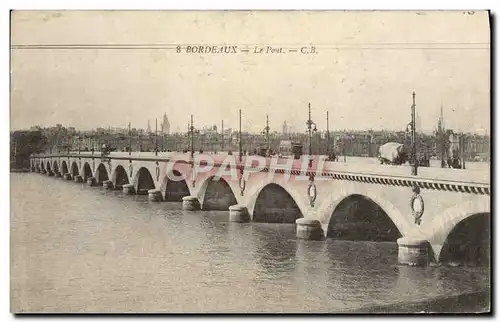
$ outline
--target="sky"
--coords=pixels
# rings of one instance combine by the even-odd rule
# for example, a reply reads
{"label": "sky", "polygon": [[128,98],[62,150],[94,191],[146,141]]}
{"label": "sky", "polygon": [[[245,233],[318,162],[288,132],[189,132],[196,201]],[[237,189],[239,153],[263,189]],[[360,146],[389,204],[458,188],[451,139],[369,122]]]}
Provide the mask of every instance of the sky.
{"label": "sky", "polygon": [[[131,126],[145,129],[149,119],[154,130],[155,117],[160,125],[163,114],[167,113],[172,129],[186,130],[191,113],[196,127],[224,124],[225,128],[238,128],[238,110],[242,109],[242,127],[244,131],[262,132],[268,114],[271,129],[280,131],[284,120],[297,131],[305,131],[309,102],[312,110],[312,119],[320,130],[326,129],[326,111],[329,111],[329,129],[379,129],[404,130],[410,119],[412,92],[416,91],[416,108],[423,132],[435,129],[442,105],[447,126],[461,132],[490,131],[490,30],[487,12],[438,11],[434,12],[377,12],[241,11],[237,12],[99,11],[14,11],[11,16],[11,130],[26,129],[35,124],[45,126],[61,124],[82,129]],[[250,53],[224,54],[198,54],[176,53],[177,44],[230,44],[249,49]],[[253,54],[254,46],[284,48],[284,54]],[[309,45],[315,46],[316,54],[300,54],[300,47]],[[148,48],[148,43],[170,48]],[[297,53],[287,52],[287,48],[299,48]],[[105,45],[117,45],[114,49],[103,49]],[[94,45],[87,47],[73,45]]]}

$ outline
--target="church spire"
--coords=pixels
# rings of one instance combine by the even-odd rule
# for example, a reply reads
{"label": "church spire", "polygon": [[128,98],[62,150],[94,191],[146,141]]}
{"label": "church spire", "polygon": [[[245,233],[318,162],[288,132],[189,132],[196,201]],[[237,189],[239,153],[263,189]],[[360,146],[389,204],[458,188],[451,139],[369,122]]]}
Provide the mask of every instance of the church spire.
{"label": "church spire", "polygon": [[170,125],[166,112],[165,112],[163,117],[163,121],[161,125],[161,133],[164,134],[169,134],[170,130]]}

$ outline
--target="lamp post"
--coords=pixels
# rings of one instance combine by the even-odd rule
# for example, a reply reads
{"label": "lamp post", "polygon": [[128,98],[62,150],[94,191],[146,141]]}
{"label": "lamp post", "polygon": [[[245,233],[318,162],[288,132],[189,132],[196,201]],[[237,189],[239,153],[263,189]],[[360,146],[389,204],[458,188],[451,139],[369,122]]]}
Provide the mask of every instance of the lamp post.
{"label": "lamp post", "polygon": [[132,143],[131,132],[131,123],[129,122],[128,128],[129,144],[128,150],[129,154],[130,156],[131,154],[131,147]]}
{"label": "lamp post", "polygon": [[326,151],[327,155],[330,160],[330,143],[329,126],[329,113],[327,110],[326,115],[326,124],[327,128],[326,137],[326,146],[327,144]]}
{"label": "lamp post", "polygon": [[194,134],[200,132],[196,130],[195,131],[193,119],[193,115],[191,113],[191,120],[189,130],[190,130],[191,140],[191,157],[193,160],[194,156]]}
{"label": "lamp post", "polygon": [[221,126],[221,150],[224,150],[224,122],[222,119]]}
{"label": "lamp post", "polygon": [[416,107],[415,100],[415,93],[413,90],[412,96],[413,100],[411,108],[411,144],[412,164],[412,169],[411,174],[415,176],[417,175],[418,165],[417,159],[416,138],[416,134],[415,111]]}
{"label": "lamp post", "polygon": [[[309,140],[309,151],[308,149],[309,155],[309,167],[312,167],[312,132],[318,131],[317,130],[316,124],[312,121],[311,116],[311,105],[309,102],[308,108],[309,110],[308,119],[306,122],[308,132]],[[314,128],[312,127],[314,124]]]}
{"label": "lamp post", "polygon": [[460,147],[462,163],[461,162],[462,169],[466,169],[465,164],[465,160],[466,150],[465,152],[466,144],[466,137],[464,133],[461,133],[460,138]]}
{"label": "lamp post", "polygon": [[438,121],[438,126],[437,137],[440,151],[441,159],[441,168],[445,168],[446,167],[445,156],[445,134],[444,123],[443,110],[443,106],[441,103],[440,117]]}
{"label": "lamp post", "polygon": [[95,141],[94,134],[94,129],[92,129],[91,136],[91,147],[92,145],[91,150],[93,156],[94,154]]}
{"label": "lamp post", "polygon": [[270,149],[269,136],[269,131],[270,131],[268,115],[266,115],[266,126],[261,133],[266,135],[266,146],[267,152],[268,154]]}
{"label": "lamp post", "polygon": [[155,120],[155,154],[157,157],[158,153],[158,130],[157,117]]}
{"label": "lamp post", "polygon": [[242,160],[242,137],[241,139],[242,133],[242,117],[241,108],[239,111],[239,161],[241,164]]}

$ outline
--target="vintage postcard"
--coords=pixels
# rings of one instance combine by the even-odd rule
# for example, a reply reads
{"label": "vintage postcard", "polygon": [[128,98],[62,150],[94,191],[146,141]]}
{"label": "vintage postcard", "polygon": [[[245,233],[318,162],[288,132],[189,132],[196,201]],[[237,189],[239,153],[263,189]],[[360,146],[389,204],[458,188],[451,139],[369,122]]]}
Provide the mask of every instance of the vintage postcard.
{"label": "vintage postcard", "polygon": [[12,313],[424,313],[490,313],[491,259],[490,248],[491,157],[490,100],[491,73],[490,12],[482,11],[34,11],[11,11],[10,158],[11,219],[10,308]]}

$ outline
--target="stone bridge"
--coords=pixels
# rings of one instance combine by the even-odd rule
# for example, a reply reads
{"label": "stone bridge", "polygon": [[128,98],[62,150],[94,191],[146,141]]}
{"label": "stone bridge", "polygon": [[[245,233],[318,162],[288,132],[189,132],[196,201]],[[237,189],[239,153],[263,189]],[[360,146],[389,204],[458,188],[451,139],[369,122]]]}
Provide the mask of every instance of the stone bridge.
{"label": "stone bridge", "polygon": [[112,153],[107,156],[71,153],[63,155],[31,156],[31,171],[111,189],[121,189],[126,194],[149,194],[150,201],[183,201],[183,208],[190,210],[230,210],[230,221],[297,223],[297,237],[307,239],[335,238],[340,239],[398,241],[400,264],[419,265],[444,261],[463,251],[462,245],[471,239],[487,239],[483,246],[489,245],[490,197],[490,173],[488,169],[480,171],[433,168],[419,168],[417,177],[410,175],[410,166],[349,164],[312,159],[305,155],[301,160],[264,158],[256,156],[234,156],[196,154],[192,160],[190,154],[168,153],[131,153]]}

